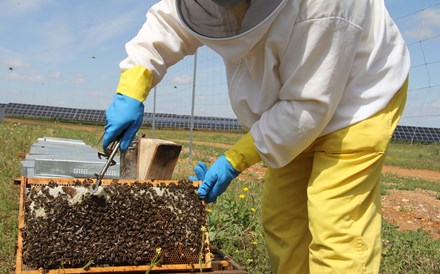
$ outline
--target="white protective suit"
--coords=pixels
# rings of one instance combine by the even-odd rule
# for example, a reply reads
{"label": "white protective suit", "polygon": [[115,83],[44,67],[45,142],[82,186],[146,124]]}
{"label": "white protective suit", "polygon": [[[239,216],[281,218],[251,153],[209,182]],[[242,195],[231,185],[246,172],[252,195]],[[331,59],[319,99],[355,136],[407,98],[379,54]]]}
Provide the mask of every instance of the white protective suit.
{"label": "white protective suit", "polygon": [[[187,55],[194,54],[198,47],[206,45],[221,55],[225,61],[230,99],[234,111],[242,125],[251,131],[256,146],[263,161],[273,168],[282,167],[286,165],[313,142],[316,138],[356,123],[373,115],[385,107],[394,95],[406,80],[410,65],[408,50],[397,28],[388,14],[382,0],[351,1],[347,0],[330,1],[314,0],[281,0],[277,1],[253,0],[248,12],[242,23],[245,27],[235,32],[222,34],[212,25],[212,31],[219,35],[207,35],[203,29],[198,29],[190,23],[190,16],[200,16],[200,22],[215,22],[203,17],[202,10],[197,10],[198,1],[207,4],[211,0],[162,0],[148,11],[147,20],[135,38],[126,44],[127,58],[120,63],[122,71],[140,65],[151,71],[156,85],[164,76],[167,69]],[[264,18],[257,12],[264,10]]]}

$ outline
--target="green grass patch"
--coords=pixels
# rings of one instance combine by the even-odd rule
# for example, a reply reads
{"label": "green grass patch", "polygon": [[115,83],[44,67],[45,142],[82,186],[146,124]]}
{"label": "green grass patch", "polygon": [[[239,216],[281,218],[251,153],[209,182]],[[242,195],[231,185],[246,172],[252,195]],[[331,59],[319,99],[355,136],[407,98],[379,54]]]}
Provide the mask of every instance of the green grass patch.
{"label": "green grass patch", "polygon": [[413,190],[418,188],[421,189],[434,191],[440,193],[440,183],[438,183],[426,180],[414,178],[410,178],[402,177],[392,174],[386,174],[382,176],[382,194],[386,194],[388,190],[392,189],[401,190]]}
{"label": "green grass patch", "polygon": [[[251,175],[251,179],[234,181],[223,195],[219,197],[217,203],[208,205],[209,229],[210,241],[233,259],[251,274],[270,273],[269,260],[264,243],[264,234],[261,222],[261,202],[263,187],[262,179]],[[19,188],[13,184],[13,180],[20,176],[20,153],[27,152],[30,146],[40,137],[54,137],[80,139],[93,146],[97,143],[103,130],[102,126],[91,126],[84,130],[62,128],[58,122],[51,125],[34,125],[6,122],[0,125],[0,142],[2,149],[0,156],[0,273],[9,273],[15,263],[15,243],[17,235],[18,207]],[[383,254],[382,273],[439,273],[439,242],[431,239],[423,231],[399,232],[390,224],[384,223],[383,232],[384,249]],[[184,146],[173,176],[175,180],[186,179],[193,174],[193,166],[199,161],[206,162],[208,166],[226,150],[225,145],[233,145],[244,133],[237,132],[193,131],[193,155],[189,155],[189,130],[155,129],[155,137],[176,141]],[[439,145],[435,144],[431,145],[392,143],[387,158],[386,164],[410,168],[440,170]],[[407,189],[422,188],[440,192],[440,184],[416,179],[401,178],[387,175],[383,177],[383,190],[393,189]],[[142,128],[140,132],[152,137],[151,128]]]}
{"label": "green grass patch", "polygon": [[382,252],[381,273],[385,274],[406,273],[419,273],[428,274],[440,273],[440,241],[431,239],[424,231],[418,231],[400,232],[391,224],[384,222],[382,228],[383,248]]}
{"label": "green grass patch", "polygon": [[410,169],[422,169],[438,171],[440,170],[440,144],[438,143],[427,144],[415,143],[416,144],[398,143],[392,142],[389,147],[385,161],[385,165],[397,166]]}
{"label": "green grass patch", "polygon": [[261,210],[262,186],[263,182],[261,180],[252,182],[237,180],[232,182],[227,191],[221,196],[220,196],[215,204],[209,204],[207,207],[209,219],[209,230],[210,242],[227,254],[234,258],[237,263],[246,269],[249,273],[262,274],[271,272],[268,255],[264,243],[264,234],[261,222]]}
{"label": "green grass patch", "polygon": [[[233,132],[211,131],[206,131],[194,130],[192,136],[194,142],[206,142],[216,144],[214,143],[222,144],[231,145],[235,143],[239,138],[243,136],[244,132]],[[179,129],[163,129],[157,130],[157,128],[154,132],[154,137],[159,138],[173,140],[184,140],[187,144],[190,138],[190,134],[189,130]],[[153,137],[153,133],[151,127],[142,127],[139,132],[149,138]]]}

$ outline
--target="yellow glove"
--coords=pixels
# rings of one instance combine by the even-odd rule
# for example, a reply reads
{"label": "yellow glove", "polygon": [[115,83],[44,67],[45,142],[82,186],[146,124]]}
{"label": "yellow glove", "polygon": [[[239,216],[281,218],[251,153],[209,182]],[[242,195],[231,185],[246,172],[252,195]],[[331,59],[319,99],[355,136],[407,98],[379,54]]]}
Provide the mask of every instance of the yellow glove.
{"label": "yellow glove", "polygon": [[146,97],[147,97],[152,85],[153,77],[151,72],[147,68],[140,66],[136,66],[126,70],[121,73],[120,80],[117,89],[116,93],[125,95],[141,102],[145,101]]}
{"label": "yellow glove", "polygon": [[254,143],[253,137],[249,131],[237,142],[228,150],[225,152],[225,156],[235,170],[242,172],[247,168],[260,161],[261,159],[260,155]]}
{"label": "yellow glove", "polygon": [[120,138],[121,140],[120,147],[121,151],[125,151],[135,137],[137,132],[142,124],[144,113],[144,107],[143,102],[146,98],[151,87],[153,78],[151,72],[145,68],[140,66],[136,66],[121,73],[120,81],[112,103],[106,112],[106,119],[105,132],[103,140],[103,149],[106,150],[110,143]]}

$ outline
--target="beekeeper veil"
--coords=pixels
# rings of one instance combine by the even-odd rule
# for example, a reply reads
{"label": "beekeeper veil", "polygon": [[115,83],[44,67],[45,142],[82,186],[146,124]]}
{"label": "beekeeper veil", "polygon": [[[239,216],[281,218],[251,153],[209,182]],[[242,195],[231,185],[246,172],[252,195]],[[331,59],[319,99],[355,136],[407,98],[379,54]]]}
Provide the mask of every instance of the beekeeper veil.
{"label": "beekeeper veil", "polygon": [[191,30],[197,34],[207,38],[223,39],[236,37],[249,31],[261,24],[270,17],[273,12],[278,8],[283,0],[176,0],[177,7],[179,15],[183,23]]}

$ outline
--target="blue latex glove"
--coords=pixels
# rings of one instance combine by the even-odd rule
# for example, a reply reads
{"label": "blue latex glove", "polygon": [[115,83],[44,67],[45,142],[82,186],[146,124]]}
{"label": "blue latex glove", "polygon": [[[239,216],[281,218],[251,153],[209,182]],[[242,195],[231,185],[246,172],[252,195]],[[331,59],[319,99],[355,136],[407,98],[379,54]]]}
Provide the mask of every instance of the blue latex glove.
{"label": "blue latex glove", "polygon": [[205,178],[206,173],[208,170],[206,164],[205,164],[202,162],[198,162],[198,165],[194,167],[194,171],[196,176],[189,176],[189,180],[191,181],[195,181],[202,180],[202,182]]}
{"label": "blue latex glove", "polygon": [[106,152],[107,147],[114,141],[121,137],[120,149],[122,152],[127,150],[128,147],[135,137],[137,132],[142,124],[144,113],[144,106],[142,102],[122,94],[115,94],[114,98],[112,103],[106,111],[106,118],[105,133],[103,139],[103,148]]}
{"label": "blue latex glove", "polygon": [[[204,164],[196,166],[195,170],[197,177],[205,175],[203,181],[198,190],[199,198],[204,199],[208,203],[216,201],[217,197],[223,193],[227,188],[232,180],[238,176],[239,172],[235,170],[229,162],[224,155],[220,156],[206,172],[204,172],[203,166],[206,168]],[[201,167],[199,174],[197,174],[196,168]]]}

